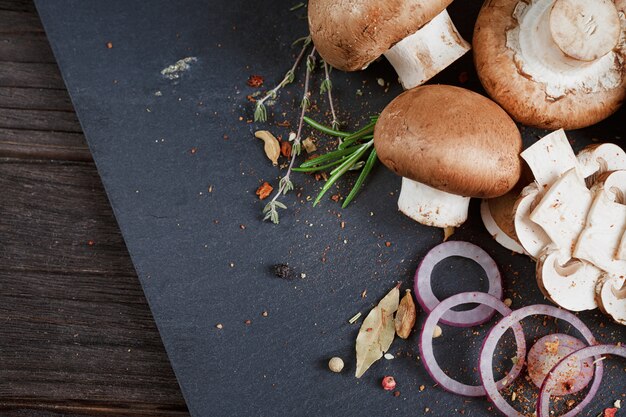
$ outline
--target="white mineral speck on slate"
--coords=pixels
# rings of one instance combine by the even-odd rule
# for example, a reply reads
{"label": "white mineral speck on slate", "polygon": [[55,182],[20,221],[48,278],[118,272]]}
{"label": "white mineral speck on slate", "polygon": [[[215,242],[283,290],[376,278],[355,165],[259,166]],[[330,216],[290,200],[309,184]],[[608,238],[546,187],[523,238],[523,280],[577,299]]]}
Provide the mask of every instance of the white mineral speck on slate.
{"label": "white mineral speck on slate", "polygon": [[187,57],[177,61],[177,62],[173,64],[168,66],[161,70],[161,74],[167,79],[174,80],[180,78],[181,74],[186,71],[190,69],[190,64],[197,61],[197,57]]}

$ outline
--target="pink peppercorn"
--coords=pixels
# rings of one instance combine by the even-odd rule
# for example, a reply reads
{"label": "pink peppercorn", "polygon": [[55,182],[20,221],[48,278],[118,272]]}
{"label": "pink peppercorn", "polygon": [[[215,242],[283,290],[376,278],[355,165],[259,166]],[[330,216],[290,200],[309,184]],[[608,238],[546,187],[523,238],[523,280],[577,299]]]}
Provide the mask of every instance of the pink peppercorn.
{"label": "pink peppercorn", "polygon": [[383,389],[389,391],[394,390],[396,386],[396,382],[394,378],[391,376],[385,376],[382,380],[382,385]]}

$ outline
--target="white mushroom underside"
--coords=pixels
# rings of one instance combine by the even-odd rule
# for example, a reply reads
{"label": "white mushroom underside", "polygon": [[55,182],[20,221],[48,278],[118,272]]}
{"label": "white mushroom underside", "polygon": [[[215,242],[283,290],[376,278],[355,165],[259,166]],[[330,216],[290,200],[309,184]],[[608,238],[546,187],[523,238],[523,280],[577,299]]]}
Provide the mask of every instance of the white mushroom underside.
{"label": "white mushroom underside", "polygon": [[563,253],[569,257],[578,238],[585,225],[586,218],[592,203],[592,195],[574,167],[560,177],[545,193],[540,201],[530,215],[531,220],[542,227],[551,240]]}
{"label": "white mushroom underside", "polygon": [[396,44],[384,54],[397,72],[400,82],[406,90],[422,84],[434,76],[469,51],[471,47],[458,33],[446,10],[444,10],[414,34],[407,37]]}
{"label": "white mushroom underside", "polygon": [[577,158],[582,175],[587,178],[596,173],[600,172],[619,170],[626,170],[626,152],[618,145],[610,143],[604,143],[594,146],[586,147],[578,153]]}
{"label": "white mushroom underside", "polygon": [[399,210],[409,217],[422,224],[432,226],[443,228],[460,226],[467,218],[470,198],[457,195],[441,191],[421,183],[403,177],[400,195],[398,201],[398,206]]}
{"label": "white mushroom underside", "polygon": [[[549,13],[555,0],[532,0],[528,3],[520,1],[514,10],[513,17],[519,24],[506,32],[506,46],[513,51],[515,63],[520,73],[531,78],[536,82],[544,84],[546,98],[555,100],[569,93],[576,92],[592,93],[617,88],[622,83],[622,69],[623,61],[622,54],[612,51],[594,61],[581,63],[565,56],[553,42],[546,17]],[[624,48],[624,35],[622,34],[618,44],[620,48]],[[626,25],[624,15],[620,15],[622,28]]]}
{"label": "white mushroom underside", "polygon": [[530,256],[535,259],[539,256],[539,254],[551,241],[550,239],[541,227],[530,219],[530,214],[534,206],[536,200],[539,200],[541,194],[536,184],[533,183],[523,189],[518,200],[515,205],[514,212],[514,225],[516,234],[521,245]]}
{"label": "white mushroom underside", "polygon": [[599,299],[598,302],[604,312],[612,317],[617,322],[626,326],[626,298],[619,299],[615,294],[624,284],[624,278],[614,277],[608,277],[601,282],[598,291],[597,295]]}
{"label": "white mushroom underside", "polygon": [[568,256],[557,250],[548,249],[538,262],[537,267],[538,277],[548,297],[554,302],[562,307],[572,311],[592,310],[597,307],[595,290],[597,282],[604,272],[589,263],[578,260],[570,260]]}

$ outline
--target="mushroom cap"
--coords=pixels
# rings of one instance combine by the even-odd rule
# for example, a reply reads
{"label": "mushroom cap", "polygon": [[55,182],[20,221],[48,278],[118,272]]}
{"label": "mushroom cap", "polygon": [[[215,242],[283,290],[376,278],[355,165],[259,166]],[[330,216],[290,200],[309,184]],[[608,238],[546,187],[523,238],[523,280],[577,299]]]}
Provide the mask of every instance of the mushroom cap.
{"label": "mushroom cap", "polygon": [[504,194],[514,187],[520,178],[521,164],[519,156],[522,146],[521,136],[514,122],[496,103],[481,95],[462,88],[444,85],[427,85],[408,90],[397,97],[382,111],[375,128],[374,142],[379,158],[386,166],[399,175],[447,192],[468,197],[493,198]]}
{"label": "mushroom cap", "polygon": [[400,41],[418,30],[446,8],[453,0],[311,0],[308,4],[308,18],[311,37],[321,57],[330,65],[340,70],[349,71],[361,70]]}
{"label": "mushroom cap", "polygon": [[[475,64],[480,81],[491,98],[499,104],[517,121],[527,125],[553,130],[559,128],[576,129],[592,125],[606,118],[616,111],[626,97],[626,71],[622,70],[621,85],[612,89],[603,89],[595,92],[580,90],[570,91],[559,99],[554,99],[547,96],[544,84],[533,81],[532,77],[519,69],[515,61],[515,53],[506,46],[507,38],[506,31],[518,25],[513,15],[514,11],[520,0],[499,0],[485,2],[476,21],[472,43]],[[626,13],[626,0],[616,0],[615,4],[620,12]]]}

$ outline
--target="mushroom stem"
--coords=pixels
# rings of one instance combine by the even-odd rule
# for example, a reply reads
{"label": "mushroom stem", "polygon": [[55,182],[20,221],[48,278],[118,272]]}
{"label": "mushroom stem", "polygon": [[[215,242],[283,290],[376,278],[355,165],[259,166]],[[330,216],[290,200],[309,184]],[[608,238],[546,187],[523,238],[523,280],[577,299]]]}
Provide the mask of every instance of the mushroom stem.
{"label": "mushroom stem", "polygon": [[470,46],[458,33],[446,10],[444,10],[418,31],[400,41],[384,54],[397,72],[400,82],[406,90],[422,84],[434,76],[470,50]]}
{"label": "mushroom stem", "polygon": [[457,195],[441,191],[421,183],[403,177],[400,195],[398,201],[398,206],[399,210],[409,217],[422,224],[443,228],[460,226],[467,218],[470,198]]}
{"label": "mushroom stem", "polygon": [[621,82],[621,74],[611,53],[620,40],[621,24],[617,8],[611,0],[533,0],[529,2],[519,2],[514,11],[513,16],[519,24],[506,32],[506,45],[515,52],[515,61],[520,73],[535,80],[546,84],[546,94],[553,99],[557,99],[565,94],[568,90],[582,87],[594,91],[605,88],[613,88]]}
{"label": "mushroom stem", "polygon": [[621,287],[617,289],[614,285],[612,288],[613,295],[619,300],[623,300],[626,299],[626,279],[624,282],[623,280]]}

